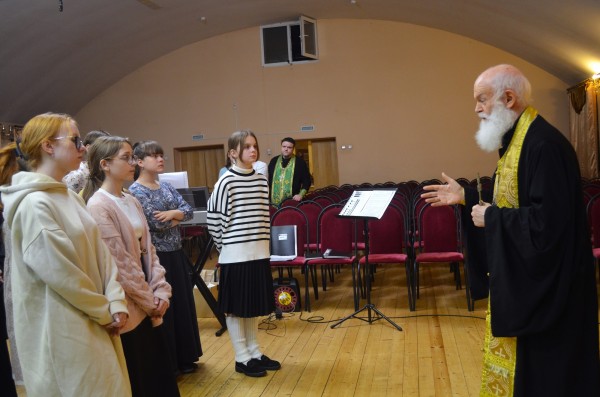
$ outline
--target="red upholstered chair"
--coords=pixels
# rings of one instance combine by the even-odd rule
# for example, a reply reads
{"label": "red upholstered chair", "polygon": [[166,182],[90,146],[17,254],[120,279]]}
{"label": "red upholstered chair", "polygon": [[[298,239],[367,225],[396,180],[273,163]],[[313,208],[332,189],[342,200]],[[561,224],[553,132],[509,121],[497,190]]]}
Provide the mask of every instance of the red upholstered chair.
{"label": "red upholstered chair", "polygon": [[[464,257],[461,237],[460,214],[455,206],[448,206],[434,207],[428,203],[423,206],[420,211],[418,217],[417,226],[419,231],[418,248],[414,262],[413,293],[419,298],[419,269],[422,264],[429,263],[458,263],[462,262],[465,270],[466,289],[467,305],[469,310],[473,310],[473,303],[471,299],[468,278],[464,264]],[[460,269],[458,265],[454,269],[456,289],[460,289]]]}
{"label": "red upholstered chair", "polygon": [[584,195],[584,203],[587,207],[592,197],[597,196],[595,195],[600,194],[600,184],[597,180],[593,180],[586,183],[582,187]]}
{"label": "red upholstered chair", "polygon": [[[414,306],[412,288],[412,264],[411,259],[407,253],[408,244],[406,211],[392,203],[389,205],[381,219],[377,220],[369,220],[369,251],[368,258],[369,266],[371,267],[377,264],[404,264],[406,273],[406,278],[408,297],[408,305],[411,311],[415,310]],[[359,275],[361,267],[366,264],[366,256],[359,259]],[[371,274],[371,269],[365,269]]]}
{"label": "red upholstered chair", "polygon": [[[273,216],[271,222],[271,226],[296,225],[296,231],[297,257],[292,260],[286,261],[270,261],[271,268],[277,268],[281,278],[283,269],[287,268],[291,275],[291,269],[295,267],[303,269],[305,277],[305,309],[310,312],[309,283],[309,271],[306,265],[306,259],[304,255],[305,251],[305,246],[308,236],[307,219],[303,212],[296,207],[282,207]],[[313,284],[316,284],[316,276],[311,268],[310,273]]]}
{"label": "red upholstered chair", "polygon": [[280,205],[280,209],[282,207],[290,206],[295,207],[300,203],[292,198],[288,198],[284,200],[283,200]]}
{"label": "red upholstered chair", "polygon": [[317,195],[319,196],[312,197],[312,201],[314,201],[316,202],[324,208],[332,204],[335,204],[335,202],[331,197],[324,195]]}
{"label": "red upholstered chair", "polygon": [[312,200],[302,200],[297,207],[305,214],[308,222],[308,239],[306,245],[306,250],[310,252],[318,252],[317,239],[317,228],[318,218],[323,208],[320,204]]}
{"label": "red upholstered chair", "polygon": [[335,191],[334,193],[340,198],[340,202],[347,199],[352,195],[354,189],[340,188],[336,190]]}
{"label": "red upholstered chair", "polygon": [[[335,265],[343,265],[347,264],[352,266],[353,285],[355,286],[356,256],[352,246],[354,238],[353,219],[348,218],[337,217],[343,207],[343,204],[333,204],[324,208],[320,214],[318,220],[318,237],[317,242],[319,246],[319,253],[323,253],[328,249],[348,253],[349,256],[345,258],[333,258],[329,259],[320,257],[307,260],[308,268],[315,268],[320,265],[324,292],[326,289],[326,280],[324,268],[330,268]],[[354,293],[356,310],[358,310],[358,299],[357,292],[355,289]],[[318,286],[313,284],[315,297],[318,297]]]}
{"label": "red upholstered chair", "polygon": [[[593,254],[597,264],[600,264],[600,198],[600,194],[595,194],[589,201],[586,210],[587,210],[588,222],[590,229],[591,238],[592,242]],[[599,270],[600,273],[600,267]]]}
{"label": "red upholstered chair", "polygon": [[276,206],[272,204],[269,205],[270,218],[272,219],[273,215],[276,213],[279,208]]}

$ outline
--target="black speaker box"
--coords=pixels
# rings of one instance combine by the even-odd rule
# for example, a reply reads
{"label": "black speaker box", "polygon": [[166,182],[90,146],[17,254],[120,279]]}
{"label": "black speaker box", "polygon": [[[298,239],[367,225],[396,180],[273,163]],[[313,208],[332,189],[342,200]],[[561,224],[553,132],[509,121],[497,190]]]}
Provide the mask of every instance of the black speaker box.
{"label": "black speaker box", "polygon": [[290,312],[294,311],[299,312],[301,311],[301,297],[298,282],[295,278],[276,278],[273,283],[275,307],[283,312]]}

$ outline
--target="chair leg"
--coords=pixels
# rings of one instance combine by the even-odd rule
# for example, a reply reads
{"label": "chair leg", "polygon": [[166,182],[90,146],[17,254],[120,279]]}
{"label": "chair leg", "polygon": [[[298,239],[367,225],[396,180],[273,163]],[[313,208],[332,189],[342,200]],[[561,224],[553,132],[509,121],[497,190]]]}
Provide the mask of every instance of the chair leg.
{"label": "chair leg", "polygon": [[328,266],[329,281],[332,283],[334,282],[334,266],[336,265],[331,265],[333,266]]}
{"label": "chair leg", "polygon": [[328,265],[322,265],[321,268],[322,288],[325,292],[327,288],[327,279],[326,275],[327,269],[324,268],[328,266]]}
{"label": "chair leg", "polygon": [[455,262],[454,264],[455,268],[455,276],[456,290],[462,289],[462,285],[460,268],[460,264],[459,262]]}
{"label": "chair leg", "polygon": [[414,267],[413,275],[414,281],[414,292],[417,299],[420,297],[419,290],[419,263],[416,261],[415,260]]}
{"label": "chair leg", "polygon": [[[309,293],[309,273],[310,272],[305,269],[304,273],[305,277],[305,307],[306,311],[311,312],[310,300]],[[308,268],[308,265],[303,266]]]}
{"label": "chair leg", "polygon": [[309,273],[310,271],[310,276],[312,280],[313,284],[313,289],[315,297],[315,300],[318,300],[318,284],[317,277],[318,279],[316,266],[310,266],[309,264],[308,269]]}
{"label": "chair leg", "polygon": [[409,310],[411,311],[415,311],[415,305],[413,291],[413,285],[412,274],[411,276],[412,271],[411,269],[412,267],[409,261],[405,262],[406,281],[408,294],[408,298]]}

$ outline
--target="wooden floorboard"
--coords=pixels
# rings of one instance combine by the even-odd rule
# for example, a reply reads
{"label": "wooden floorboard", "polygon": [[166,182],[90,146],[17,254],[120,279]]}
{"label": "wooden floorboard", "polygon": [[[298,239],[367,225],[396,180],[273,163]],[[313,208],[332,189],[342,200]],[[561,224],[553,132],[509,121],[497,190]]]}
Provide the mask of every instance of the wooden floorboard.
{"label": "wooden floorboard", "polygon": [[[400,332],[384,319],[371,323],[351,318],[332,330],[331,323],[354,312],[350,268],[343,268],[324,292],[319,284],[319,300],[315,300],[311,290],[312,312],[286,313],[281,321],[273,319],[260,324],[258,337],[263,353],[282,362],[282,369],[261,378],[249,378],[234,371],[234,355],[227,332],[220,337],[214,335],[221,325],[213,318],[198,319],[203,352],[197,372],[179,377],[178,382],[182,397],[227,396],[251,397],[256,396],[402,396],[406,397],[423,396],[479,396],[479,391],[485,323],[484,318],[487,301],[477,301],[474,313],[467,310],[464,289],[456,290],[452,274],[447,264],[421,267],[421,289],[415,312],[409,312],[404,268],[396,265],[378,266],[372,292],[372,301],[378,309],[401,327]],[[303,290],[304,276],[295,274]],[[19,386],[19,396],[25,396],[24,388]]]}

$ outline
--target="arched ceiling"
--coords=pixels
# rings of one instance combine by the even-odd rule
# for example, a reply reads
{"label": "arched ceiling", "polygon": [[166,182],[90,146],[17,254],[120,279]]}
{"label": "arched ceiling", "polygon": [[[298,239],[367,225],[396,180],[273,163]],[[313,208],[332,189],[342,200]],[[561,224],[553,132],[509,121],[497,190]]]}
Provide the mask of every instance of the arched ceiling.
{"label": "arched ceiling", "polygon": [[299,15],[307,15],[317,19],[342,18],[390,20],[431,27],[465,36],[491,45],[516,55],[556,76],[568,85],[573,85],[600,71],[600,0],[594,0],[362,0],[63,0],[63,12],[59,11],[60,0],[0,0],[0,120],[22,123],[35,114],[47,111],[76,113],[93,98],[123,77],[145,64],[178,48],[213,36],[248,27],[297,19]]}

